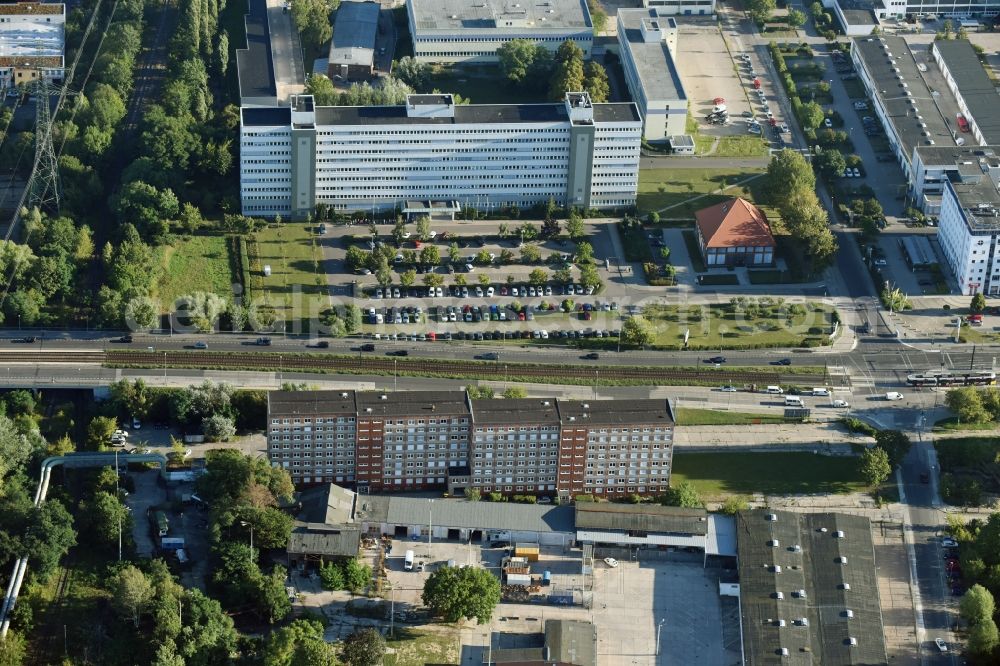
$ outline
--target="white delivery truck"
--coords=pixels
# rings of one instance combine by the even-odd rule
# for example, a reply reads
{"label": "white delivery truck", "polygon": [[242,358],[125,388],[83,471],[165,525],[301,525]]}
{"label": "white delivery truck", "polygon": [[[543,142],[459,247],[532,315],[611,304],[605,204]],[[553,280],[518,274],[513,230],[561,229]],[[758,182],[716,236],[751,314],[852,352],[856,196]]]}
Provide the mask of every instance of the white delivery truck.
{"label": "white delivery truck", "polygon": [[802,399],[798,396],[784,396],[784,403],[785,407],[796,407],[800,408],[804,407]]}
{"label": "white delivery truck", "polygon": [[414,550],[406,550],[404,558],[404,571],[412,571],[414,564]]}

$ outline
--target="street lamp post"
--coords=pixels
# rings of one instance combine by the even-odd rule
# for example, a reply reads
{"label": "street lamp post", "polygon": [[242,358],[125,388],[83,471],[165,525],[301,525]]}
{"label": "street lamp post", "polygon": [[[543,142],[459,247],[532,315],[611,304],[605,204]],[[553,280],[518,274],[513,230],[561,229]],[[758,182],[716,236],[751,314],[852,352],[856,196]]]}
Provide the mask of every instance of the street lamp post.
{"label": "street lamp post", "polygon": [[656,656],[658,657],[660,653],[660,635],[662,626],[665,621],[665,618],[661,619],[657,626],[656,641]]}
{"label": "street lamp post", "polygon": [[253,535],[253,524],[246,521],[241,521],[241,525],[249,528],[250,534],[250,563],[252,564],[254,560]]}

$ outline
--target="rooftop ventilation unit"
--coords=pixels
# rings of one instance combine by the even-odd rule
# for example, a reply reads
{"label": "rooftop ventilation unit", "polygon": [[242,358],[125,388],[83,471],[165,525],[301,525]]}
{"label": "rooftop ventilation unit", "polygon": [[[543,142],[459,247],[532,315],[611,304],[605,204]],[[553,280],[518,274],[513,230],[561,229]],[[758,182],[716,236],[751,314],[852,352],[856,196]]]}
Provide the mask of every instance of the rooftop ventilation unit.
{"label": "rooftop ventilation unit", "polygon": [[778,521],[777,520],[777,515],[773,513],[769,513],[768,515],[767,513],[767,521],[772,522]]}
{"label": "rooftop ventilation unit", "polygon": [[342,392],[341,395],[342,398],[347,398],[349,394],[346,392]]}
{"label": "rooftop ventilation unit", "polygon": [[805,590],[804,589],[800,589],[796,591],[793,591],[793,596],[796,598],[803,599],[807,598],[807,594]]}
{"label": "rooftop ventilation unit", "polygon": [[773,595],[775,599],[779,600],[783,600],[784,598],[784,594],[780,591],[776,591]]}
{"label": "rooftop ventilation unit", "polygon": [[845,582],[838,585],[838,589],[840,589],[846,591],[850,591],[851,587],[850,584]]}
{"label": "rooftop ventilation unit", "polygon": [[835,560],[836,563],[843,564],[847,564],[847,560],[848,561],[846,556],[838,556]]}
{"label": "rooftop ventilation unit", "polygon": [[833,534],[834,538],[844,538],[845,534],[842,530],[838,530]]}
{"label": "rooftop ventilation unit", "polygon": [[786,626],[786,623],[784,619],[779,619],[775,621],[775,626],[782,627]]}
{"label": "rooftop ventilation unit", "polygon": [[818,531],[822,533],[826,533],[828,531],[826,527],[820,527]]}
{"label": "rooftop ventilation unit", "polygon": [[794,544],[788,549],[794,552],[798,553],[802,550],[800,545],[798,544]]}
{"label": "rooftop ventilation unit", "polygon": [[782,569],[780,565],[773,565],[772,569],[773,573],[780,574]]}
{"label": "rooftop ventilation unit", "polygon": [[782,656],[789,656],[789,652],[788,648],[783,647],[778,650],[778,654]]}
{"label": "rooftop ventilation unit", "polygon": [[857,646],[858,643],[856,638],[854,637],[848,637],[844,643],[850,646]]}
{"label": "rooftop ventilation unit", "polygon": [[796,620],[796,624],[800,626],[807,627],[809,626],[808,618],[803,617]]}
{"label": "rooftop ventilation unit", "polygon": [[384,401],[388,399],[388,396],[385,394],[381,394],[379,399]]}
{"label": "rooftop ventilation unit", "polygon": [[847,618],[853,618],[854,616],[853,611],[850,609],[846,609],[843,613],[842,615]]}
{"label": "rooftop ventilation unit", "polygon": [[773,540],[769,540],[767,543],[768,546],[773,547],[775,548],[780,546],[780,544],[779,540],[775,539]]}

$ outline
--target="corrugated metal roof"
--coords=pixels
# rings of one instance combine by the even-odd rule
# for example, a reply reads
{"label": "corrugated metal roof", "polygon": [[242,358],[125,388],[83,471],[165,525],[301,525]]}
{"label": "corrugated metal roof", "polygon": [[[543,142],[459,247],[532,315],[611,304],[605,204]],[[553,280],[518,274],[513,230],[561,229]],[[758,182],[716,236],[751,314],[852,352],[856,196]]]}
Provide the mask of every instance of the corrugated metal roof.
{"label": "corrugated metal roof", "polygon": [[575,505],[575,524],[578,529],[606,529],[620,531],[634,531],[706,535],[708,530],[707,512],[703,509],[694,509],[646,504],[642,505],[580,502]]}
{"label": "corrugated metal roof", "polygon": [[329,557],[353,557],[358,554],[360,545],[360,529],[356,527],[339,526],[335,527],[323,525],[312,524],[296,526],[289,537],[287,552],[292,555],[321,555]]}

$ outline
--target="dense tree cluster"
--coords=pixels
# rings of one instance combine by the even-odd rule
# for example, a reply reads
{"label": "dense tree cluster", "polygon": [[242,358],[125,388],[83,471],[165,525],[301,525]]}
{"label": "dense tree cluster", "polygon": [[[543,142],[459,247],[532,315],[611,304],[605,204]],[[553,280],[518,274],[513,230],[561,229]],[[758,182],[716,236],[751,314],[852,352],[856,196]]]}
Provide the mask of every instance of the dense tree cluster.
{"label": "dense tree cluster", "polygon": [[831,264],[838,244],[829,228],[827,213],[821,205],[815,193],[816,184],[813,170],[800,153],[786,148],[772,158],[767,171],[767,182],[770,201],[779,211],[794,252],[802,258],[804,269],[813,275]]}
{"label": "dense tree cluster", "polygon": [[515,39],[503,44],[498,50],[501,71],[509,83],[521,87],[527,87],[541,92],[547,88],[550,98],[555,101],[563,100],[566,92],[587,90],[594,102],[607,102],[610,91],[607,74],[603,66],[594,61],[584,64],[582,49],[572,40],[564,41],[554,55],[546,46],[526,39]]}

